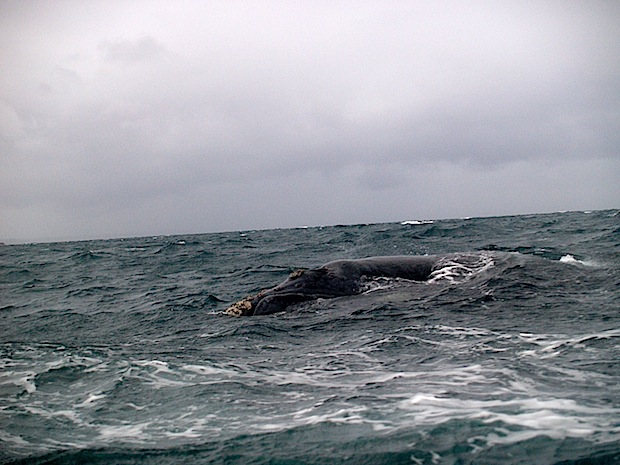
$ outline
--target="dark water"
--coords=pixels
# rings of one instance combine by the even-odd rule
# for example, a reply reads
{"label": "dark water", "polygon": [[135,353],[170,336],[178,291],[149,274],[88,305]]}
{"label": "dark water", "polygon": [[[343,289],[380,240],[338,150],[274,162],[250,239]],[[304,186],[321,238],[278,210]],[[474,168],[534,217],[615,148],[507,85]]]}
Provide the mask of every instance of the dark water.
{"label": "dark water", "polygon": [[[0,463],[67,464],[268,463],[439,464],[620,464],[620,215],[608,211],[442,221],[418,224],[384,224],[12,246],[0,247]],[[459,253],[459,263],[448,263],[428,284],[377,278],[362,295],[299,304],[286,314],[236,319],[220,314],[231,302],[281,281],[295,268],[316,266],[334,259],[383,255]]]}

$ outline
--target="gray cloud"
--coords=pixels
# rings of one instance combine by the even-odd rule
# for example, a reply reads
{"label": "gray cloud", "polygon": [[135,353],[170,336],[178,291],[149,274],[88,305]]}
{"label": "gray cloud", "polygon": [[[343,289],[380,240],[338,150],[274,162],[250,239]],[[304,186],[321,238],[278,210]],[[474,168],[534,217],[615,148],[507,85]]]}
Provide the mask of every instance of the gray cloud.
{"label": "gray cloud", "polygon": [[147,62],[156,59],[165,55],[165,48],[157,42],[154,38],[146,36],[133,41],[125,39],[106,40],[100,43],[97,48],[104,59],[114,63],[115,62],[121,63],[125,65],[131,65],[142,62]]}
{"label": "gray cloud", "polygon": [[460,3],[342,2],[87,2],[59,2],[43,5],[6,1],[0,14],[0,46],[5,64],[0,72],[0,237],[18,240],[96,237],[320,224],[618,207],[620,196],[620,64],[619,6],[612,2],[545,2]]}

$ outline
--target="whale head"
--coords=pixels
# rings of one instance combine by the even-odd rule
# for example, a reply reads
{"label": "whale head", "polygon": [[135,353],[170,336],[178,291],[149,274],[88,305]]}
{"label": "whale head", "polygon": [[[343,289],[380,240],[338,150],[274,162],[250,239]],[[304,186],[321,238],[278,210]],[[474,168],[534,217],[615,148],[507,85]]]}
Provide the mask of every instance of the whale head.
{"label": "whale head", "polygon": [[350,293],[349,288],[352,284],[337,278],[328,269],[321,268],[313,270],[296,270],[281,284],[271,289],[264,290],[255,295],[249,296],[242,300],[235,303],[223,312],[228,315],[237,316],[266,315],[282,311],[291,304],[322,297],[329,298]]}
{"label": "whale head", "polygon": [[276,313],[285,310],[286,307],[292,304],[315,298],[311,295],[298,293],[282,293],[274,294],[260,293],[254,296],[249,296],[242,300],[235,303],[224,311],[225,314],[238,317],[243,316],[264,315]]}

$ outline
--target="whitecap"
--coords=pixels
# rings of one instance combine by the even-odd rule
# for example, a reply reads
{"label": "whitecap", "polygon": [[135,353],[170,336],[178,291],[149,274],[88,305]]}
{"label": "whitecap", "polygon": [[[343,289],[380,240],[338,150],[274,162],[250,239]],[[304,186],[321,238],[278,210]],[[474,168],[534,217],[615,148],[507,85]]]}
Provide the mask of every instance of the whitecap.
{"label": "whitecap", "polygon": [[399,224],[404,225],[421,225],[432,224],[435,222],[431,220],[406,220],[408,221],[403,221]]}
{"label": "whitecap", "polygon": [[30,371],[24,372],[6,371],[0,375],[0,385],[5,384],[12,384],[19,387],[23,387],[25,391],[29,394],[33,394],[36,390],[36,385],[34,381],[35,373]]}
{"label": "whitecap", "polygon": [[360,284],[360,292],[363,294],[367,294],[382,290],[391,289],[400,280],[397,278],[375,277],[370,278],[362,277]]}
{"label": "whitecap", "polygon": [[[192,384],[181,379],[179,374],[172,369],[167,362],[163,362],[158,360],[138,360],[132,362],[134,366],[139,367],[136,373],[131,375],[131,377],[145,381],[156,389],[175,386],[177,387],[188,386]],[[150,369],[155,369],[152,371],[148,370]]]}
{"label": "whitecap", "polygon": [[451,283],[458,283],[484,272],[495,265],[495,261],[491,254],[482,253],[480,254],[461,254],[454,256],[449,256],[442,259],[438,262],[438,268],[430,274],[430,279],[425,283],[434,283],[438,281],[447,281]]}
{"label": "whitecap", "polygon": [[[582,347],[585,343],[590,341],[612,339],[620,336],[620,329],[612,329],[594,333],[585,334],[570,336],[563,335],[545,334],[519,333],[518,337],[527,342],[541,347],[537,352],[547,353],[551,352],[555,352],[561,349],[569,347]],[[533,351],[525,351],[528,352],[535,352]]]}
{"label": "whitecap", "polygon": [[89,408],[93,406],[97,401],[106,397],[108,397],[104,394],[90,394],[87,399],[80,403],[75,405],[76,408]]}
{"label": "whitecap", "polygon": [[207,375],[222,374],[233,375],[237,373],[234,371],[210,366],[194,365],[184,365],[180,367],[180,369],[186,371],[200,375]]}
{"label": "whitecap", "polygon": [[559,259],[560,262],[565,263],[569,263],[574,264],[578,263],[583,264],[583,262],[579,260],[577,260],[574,256],[570,254],[566,254]]}
{"label": "whitecap", "polygon": [[351,406],[324,413],[318,413],[317,410],[323,407],[323,403],[319,401],[316,405],[306,408],[284,415],[270,418],[273,420],[282,420],[265,423],[262,418],[255,418],[256,422],[253,426],[254,429],[266,432],[275,432],[289,429],[293,426],[301,426],[314,425],[324,423],[349,424],[378,423],[362,417],[362,413],[366,412],[368,408],[364,406]]}
{"label": "whitecap", "polygon": [[505,400],[498,398],[486,400],[464,399],[437,394],[421,393],[401,402],[398,407],[413,414],[417,424],[438,425],[453,419],[476,419],[492,426],[499,422],[517,429],[495,426],[494,431],[482,438],[488,445],[516,443],[540,435],[545,435],[555,439],[591,437],[596,434],[600,440],[618,440],[620,436],[620,428],[610,419],[615,416],[607,408],[582,405],[571,399],[530,397]]}
{"label": "whitecap", "polygon": [[23,447],[28,447],[32,445],[28,442],[21,437],[16,435],[13,435],[5,431],[0,430],[0,442],[7,444],[12,444],[16,446]]}
{"label": "whitecap", "polygon": [[145,432],[146,428],[151,425],[149,421],[144,423],[120,425],[104,425],[99,428],[99,439],[105,442],[117,440],[123,440],[129,442],[139,442],[141,443],[150,438]]}
{"label": "whitecap", "polygon": [[202,432],[196,431],[196,427],[191,427],[183,431],[177,432],[169,432],[171,431],[164,432],[164,435],[170,438],[176,439],[180,438],[184,438],[191,439],[198,438],[202,436]]}
{"label": "whitecap", "polygon": [[588,260],[582,260],[578,259],[572,255],[570,254],[566,254],[559,259],[560,262],[572,265],[577,265],[589,267],[596,267],[600,265],[595,262],[596,261]]}

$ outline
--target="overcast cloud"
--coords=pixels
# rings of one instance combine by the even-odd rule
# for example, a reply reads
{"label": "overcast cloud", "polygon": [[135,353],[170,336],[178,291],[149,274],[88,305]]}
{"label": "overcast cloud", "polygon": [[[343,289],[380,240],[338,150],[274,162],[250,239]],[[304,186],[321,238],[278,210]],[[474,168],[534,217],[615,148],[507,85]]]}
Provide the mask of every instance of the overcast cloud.
{"label": "overcast cloud", "polygon": [[620,207],[620,3],[616,1],[405,1],[64,1],[44,2],[3,0],[0,9],[0,241],[63,240],[331,224],[358,223]]}

